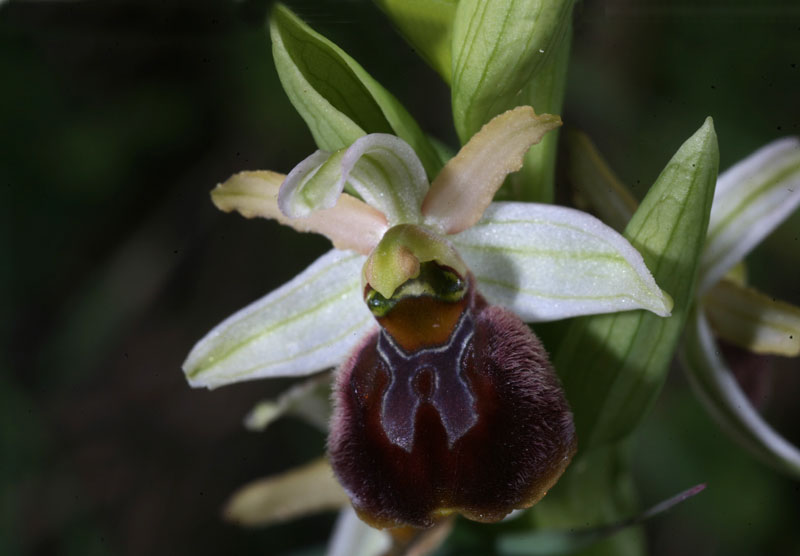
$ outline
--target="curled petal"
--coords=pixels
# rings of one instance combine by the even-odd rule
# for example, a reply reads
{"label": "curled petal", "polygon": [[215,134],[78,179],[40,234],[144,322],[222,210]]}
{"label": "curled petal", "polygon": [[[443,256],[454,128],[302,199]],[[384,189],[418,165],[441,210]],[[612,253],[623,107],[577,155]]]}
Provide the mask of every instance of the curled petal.
{"label": "curled petal", "polygon": [[420,221],[419,207],[429,187],[424,168],[411,147],[401,139],[387,134],[369,134],[355,141],[350,147],[328,154],[323,151],[317,151],[299,164],[290,172],[280,190],[278,204],[281,210],[289,217],[303,217],[316,210],[332,207],[348,183],[368,204],[385,214],[390,224],[407,223],[416,223]]}
{"label": "curled petal", "polygon": [[800,477],[800,450],[780,436],[755,410],[720,356],[709,325],[703,313],[694,309],[688,320],[680,356],[691,384],[714,418],[737,440],[752,453],[766,463],[795,477]]}
{"label": "curled petal", "polygon": [[698,286],[698,293],[702,294],[769,234],[800,205],[800,138],[788,137],[769,144],[735,165],[720,175],[713,202],[705,248],[701,264],[701,280]]}
{"label": "curled petal", "polygon": [[510,308],[526,322],[561,319],[584,314],[646,309],[662,316],[670,315],[671,300],[657,285],[639,253],[618,233],[590,215],[565,207],[519,203],[493,203],[477,225],[453,237],[452,241],[480,284],[481,291],[492,302]]}
{"label": "curled petal", "polygon": [[426,223],[449,235],[463,231],[478,222],[508,174],[521,168],[525,154],[531,146],[539,142],[545,133],[561,125],[560,117],[548,114],[536,115],[530,106],[522,106],[506,112],[492,119],[464,145],[457,155],[448,162],[434,181],[421,209]]}
{"label": "curled petal", "polygon": [[269,171],[238,172],[211,192],[213,203],[224,212],[236,211],[248,218],[261,217],[273,219],[298,231],[319,233],[329,238],[337,249],[345,250],[349,249],[366,255],[375,247],[388,226],[385,216],[359,199],[345,193],[339,196],[331,208],[316,211],[305,217],[289,218],[285,216],[278,206],[279,187],[287,176]]}
{"label": "curled petal", "polygon": [[183,369],[191,386],[213,388],[227,384],[266,377],[307,375],[339,364],[349,352],[374,325],[374,320],[362,300],[360,272],[366,257],[332,249],[291,281],[223,321],[195,345],[183,365]]}
{"label": "curled petal", "polygon": [[342,160],[341,171],[343,180],[347,180],[368,204],[377,208],[385,214],[392,225],[403,223],[416,223],[420,221],[420,213],[419,208],[429,189],[429,184],[423,166],[412,148],[400,138],[386,134],[371,134],[357,140],[347,150]]}
{"label": "curled petal", "polygon": [[757,353],[790,356],[800,355],[800,309],[787,303],[776,300],[754,289],[745,287],[727,280],[722,280],[714,285],[703,299],[703,305],[713,329],[718,336],[734,344]]}

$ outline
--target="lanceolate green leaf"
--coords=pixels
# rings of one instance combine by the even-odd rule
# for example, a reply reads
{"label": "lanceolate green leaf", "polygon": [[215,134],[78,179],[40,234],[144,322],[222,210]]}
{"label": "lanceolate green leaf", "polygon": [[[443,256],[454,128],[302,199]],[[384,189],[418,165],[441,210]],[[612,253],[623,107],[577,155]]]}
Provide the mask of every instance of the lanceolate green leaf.
{"label": "lanceolate green leaf", "polygon": [[611,227],[619,231],[623,231],[638,207],[638,203],[626,186],[622,183],[604,159],[590,138],[584,132],[570,129],[565,135],[568,157],[567,173],[577,193],[585,199],[600,218]]}
{"label": "lanceolate green leaf", "polygon": [[[512,194],[515,200],[544,203],[552,203],[554,199],[554,186],[556,162],[556,151],[560,129],[546,135],[540,143],[531,147],[525,156],[523,167],[520,172],[511,176]],[[571,45],[572,31],[570,26],[543,67],[535,73],[522,92],[523,102],[534,107],[538,113],[561,114]]]}
{"label": "lanceolate green leaf", "polygon": [[[531,510],[531,517],[538,529],[580,529],[610,525],[636,514],[639,509],[630,467],[627,442],[605,446],[588,453],[582,452],[571,464],[560,480],[542,500]],[[644,536],[641,527],[630,527],[610,538],[603,540],[580,552],[580,556],[641,556],[645,554]],[[514,549],[518,542],[512,540],[504,547]],[[508,554],[521,553],[509,549]]]}
{"label": "lanceolate green leaf", "polygon": [[[456,13],[453,29],[452,58],[453,67],[452,84],[452,101],[455,126],[462,143],[466,142],[482,125],[497,114],[520,104],[519,93],[556,52],[559,44],[569,25],[573,0],[507,0],[492,2],[477,0],[460,0]],[[536,112],[542,111],[535,105]]]}
{"label": "lanceolate green leaf", "polygon": [[443,164],[435,150],[414,120],[396,99],[366,72],[359,64],[333,43],[307,26],[285,6],[278,4],[273,11],[270,23],[274,59],[281,82],[292,103],[306,122],[320,149],[334,151],[347,146],[366,133],[389,133],[399,136],[411,145],[421,160],[429,177],[435,176]]}
{"label": "lanceolate green leaf", "polygon": [[338,365],[375,323],[361,296],[360,273],[366,257],[348,252],[333,250],[321,257],[291,281],[223,321],[194,346],[182,367],[191,385],[211,388],[242,381],[268,377],[305,375]]}
{"label": "lanceolate green leaf", "polygon": [[703,247],[717,174],[718,152],[713,124],[710,118],[679,150],[665,168],[641,204],[625,231],[625,235],[640,252],[659,285],[674,298],[672,317],[662,318],[642,311],[580,318],[571,324],[554,357],[554,365],[560,374],[575,415],[577,430],[584,450],[622,438],[634,428],[659,392],[693,298],[699,258]]}
{"label": "lanceolate green leaf", "polygon": [[[501,536],[498,545],[499,553],[505,556],[552,556],[572,554],[589,547],[602,540],[613,536],[662,513],[700,492],[705,488],[704,483],[693,487],[655,505],[640,514],[612,523],[608,523],[593,527],[548,529],[517,533]],[[588,554],[596,554],[602,551],[615,556],[619,556],[626,550],[607,542],[607,547],[592,547]]]}
{"label": "lanceolate green leaf", "polygon": [[381,9],[388,14],[400,32],[425,60],[449,84],[451,77],[451,42],[453,21],[457,5],[457,0],[373,0]]}

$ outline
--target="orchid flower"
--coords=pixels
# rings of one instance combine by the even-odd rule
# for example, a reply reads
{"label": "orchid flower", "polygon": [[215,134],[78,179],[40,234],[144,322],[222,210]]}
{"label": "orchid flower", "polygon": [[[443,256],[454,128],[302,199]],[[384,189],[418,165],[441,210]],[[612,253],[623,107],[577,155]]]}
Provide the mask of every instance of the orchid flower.
{"label": "orchid flower", "polygon": [[[800,206],[800,138],[789,137],[774,141],[733,166],[719,176],[712,205],[707,237],[701,261],[694,309],[689,317],[680,356],[692,386],[717,421],[738,441],[758,457],[783,471],[800,477],[800,451],[777,433],[758,413],[737,382],[727,362],[721,355],[715,336],[757,354],[795,357],[800,355],[800,309],[749,287],[745,283],[743,258]],[[580,191],[607,222],[619,230],[636,210],[636,201],[605,164],[587,137],[573,132],[569,140],[573,157],[573,181],[581,185]]]}
{"label": "orchid flower", "polygon": [[212,192],[213,201],[223,210],[275,219],[296,229],[325,234],[335,246],[292,281],[223,321],[193,348],[183,367],[192,386],[214,387],[250,379],[305,375],[338,365],[329,448],[333,468],[361,518],[380,528],[408,524],[426,528],[453,511],[481,521],[497,521],[512,510],[533,505],[561,475],[576,447],[569,407],[541,344],[522,323],[643,308],[666,317],[672,301],[656,284],[638,252],[621,235],[588,214],[559,206],[490,202],[508,174],[520,168],[525,151],[561,122],[557,116],[536,115],[531,107],[519,107],[493,118],[449,161],[430,185],[414,150],[399,137],[372,133],[335,152],[316,151],[285,176],[271,172],[246,172],[235,175]]}

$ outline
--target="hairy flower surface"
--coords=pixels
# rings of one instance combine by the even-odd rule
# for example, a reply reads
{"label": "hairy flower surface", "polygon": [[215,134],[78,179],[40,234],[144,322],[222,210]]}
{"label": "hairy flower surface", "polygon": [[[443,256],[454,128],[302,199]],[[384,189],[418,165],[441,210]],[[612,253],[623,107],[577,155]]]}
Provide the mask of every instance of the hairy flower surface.
{"label": "hairy flower surface", "polygon": [[497,521],[514,509],[528,507],[541,498],[562,473],[577,447],[570,410],[543,347],[522,321],[548,320],[584,314],[644,308],[668,316],[672,302],[657,286],[638,252],[621,236],[589,215],[559,206],[490,202],[508,174],[519,169],[528,148],[561,122],[556,116],[536,115],[530,107],[519,107],[491,119],[448,163],[431,184],[413,149],[399,138],[384,134],[367,134],[339,152],[317,151],[284,176],[267,171],[237,174],[214,190],[213,200],[223,210],[276,219],[299,230],[324,233],[336,246],[296,279],[224,321],[194,347],[183,367],[192,385],[210,387],[261,377],[304,375],[340,364],[335,385],[335,408],[329,440],[331,464],[361,518],[380,528],[407,524],[424,527],[455,511],[478,521]]}

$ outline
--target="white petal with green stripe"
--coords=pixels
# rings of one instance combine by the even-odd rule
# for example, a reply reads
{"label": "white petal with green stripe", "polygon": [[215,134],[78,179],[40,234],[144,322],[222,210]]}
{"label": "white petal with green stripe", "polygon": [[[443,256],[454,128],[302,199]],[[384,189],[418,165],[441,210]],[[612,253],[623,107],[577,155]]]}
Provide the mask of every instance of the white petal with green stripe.
{"label": "white petal with green stripe", "polygon": [[694,309],[688,320],[681,353],[681,358],[692,386],[720,425],[757,457],[778,469],[800,478],[800,450],[776,432],[758,413],[741,390],[733,375],[720,355],[709,325],[703,313]]}
{"label": "white petal with green stripe", "polygon": [[266,377],[306,375],[339,364],[375,323],[362,298],[360,276],[365,256],[332,249],[291,281],[223,321],[194,346],[183,366],[187,378],[192,386],[212,388],[232,383]]}
{"label": "white petal with green stripe", "polygon": [[564,207],[519,203],[493,203],[476,226],[452,237],[453,243],[478,280],[480,291],[493,303],[508,307],[527,322],[551,320],[587,314],[646,309],[663,316],[670,314],[671,300],[656,284],[639,253],[618,233],[590,215]]}
{"label": "white petal with green stripe", "polygon": [[701,264],[701,281],[697,290],[702,294],[717,281],[737,262],[742,259],[800,205],[800,138],[788,137],[769,144],[735,165],[720,175],[713,203],[705,249]]}
{"label": "white petal with green stripe", "polygon": [[288,175],[280,190],[278,204],[282,212],[291,217],[304,217],[314,210],[332,208],[348,183],[367,204],[384,213],[390,225],[402,223],[416,223],[421,220],[420,207],[429,189],[429,184],[422,164],[411,147],[403,140],[389,134],[369,134],[358,139],[349,147],[330,154],[318,151],[298,164]]}

